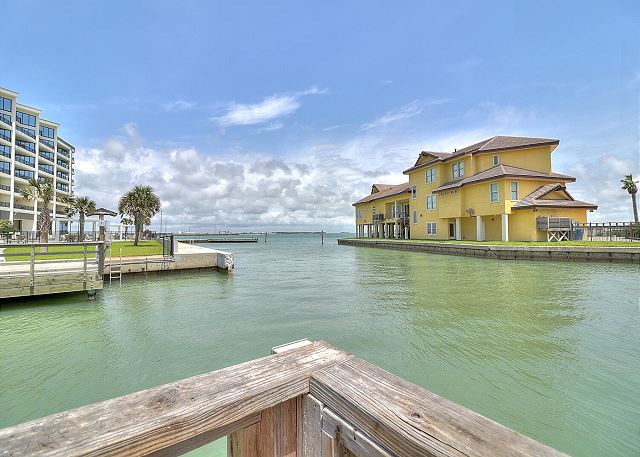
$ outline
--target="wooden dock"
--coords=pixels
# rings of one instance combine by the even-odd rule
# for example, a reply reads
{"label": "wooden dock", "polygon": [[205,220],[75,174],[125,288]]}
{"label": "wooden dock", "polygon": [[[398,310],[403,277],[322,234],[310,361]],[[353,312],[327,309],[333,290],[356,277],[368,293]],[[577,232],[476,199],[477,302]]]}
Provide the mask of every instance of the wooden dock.
{"label": "wooden dock", "polygon": [[[0,256],[4,261],[0,265],[0,298],[8,298],[70,292],[87,291],[94,291],[103,288],[103,271],[104,267],[103,242],[85,242],[83,243],[39,243],[2,245]],[[57,246],[70,246],[77,247],[76,251],[64,252],[70,255],[81,255],[81,258],[64,260],[46,260],[60,252],[41,252],[45,249]],[[13,247],[29,248],[29,253],[7,253],[3,250]],[[23,261],[7,262],[8,258],[29,256],[29,260]]]}
{"label": "wooden dock", "polygon": [[259,242],[257,237],[211,237],[202,238],[177,238],[177,241],[190,244],[201,243],[255,243]]}
{"label": "wooden dock", "polygon": [[229,457],[294,457],[487,456],[560,456],[559,452],[387,372],[365,361],[322,342],[302,342],[274,348],[273,355],[205,374],[87,406],[63,412],[0,430],[0,454],[9,456],[152,455],[170,456],[179,455],[226,436]]}

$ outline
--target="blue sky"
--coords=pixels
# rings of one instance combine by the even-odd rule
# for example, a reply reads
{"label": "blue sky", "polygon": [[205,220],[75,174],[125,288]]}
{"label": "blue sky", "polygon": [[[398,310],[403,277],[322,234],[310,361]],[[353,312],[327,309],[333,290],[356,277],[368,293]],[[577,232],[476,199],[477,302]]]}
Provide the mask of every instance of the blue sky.
{"label": "blue sky", "polygon": [[43,108],[43,116],[61,123],[61,134],[77,146],[77,193],[91,195],[101,204],[114,206],[119,194],[135,183],[152,183],[162,197],[164,211],[176,226],[190,223],[222,227],[343,229],[352,226],[352,202],[367,192],[372,181],[402,182],[402,170],[411,164],[421,149],[450,150],[500,133],[558,138],[562,141],[554,154],[554,169],[579,177],[572,189],[575,195],[601,204],[593,220],[630,220],[629,197],[617,188],[623,172],[639,173],[640,2],[600,2],[226,2],[107,2],[89,1],[2,1],[4,37],[13,37],[17,52],[0,74],[0,85],[21,93],[20,102]]}

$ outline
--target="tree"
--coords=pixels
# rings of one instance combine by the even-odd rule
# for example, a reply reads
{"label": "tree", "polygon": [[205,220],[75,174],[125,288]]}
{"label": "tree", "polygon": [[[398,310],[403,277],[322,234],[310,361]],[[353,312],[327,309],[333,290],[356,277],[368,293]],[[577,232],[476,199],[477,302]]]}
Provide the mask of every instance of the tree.
{"label": "tree", "polygon": [[137,185],[120,198],[118,210],[121,214],[132,217],[134,221],[135,233],[134,246],[137,246],[144,227],[144,224],[150,222],[151,218],[159,211],[161,206],[159,197],[155,194],[153,188],[150,186]]}
{"label": "tree", "polygon": [[70,218],[78,214],[79,224],[79,237],[78,241],[83,242],[84,240],[84,228],[86,215],[93,213],[96,209],[96,203],[87,196],[80,197],[66,196],[62,198],[63,202],[68,204],[67,214]]}
{"label": "tree", "polygon": [[7,245],[10,241],[11,236],[16,230],[12,222],[7,220],[0,220],[0,236],[5,236],[7,239]]}
{"label": "tree", "polygon": [[638,181],[634,181],[632,174],[627,174],[625,178],[621,180],[622,185],[622,190],[626,190],[631,196],[635,223],[638,224],[639,222],[637,203],[637,197],[638,189],[637,185]]}
{"label": "tree", "polygon": [[29,182],[29,187],[23,188],[21,191],[22,196],[29,201],[41,201],[43,205],[39,205],[40,211],[38,219],[39,223],[40,239],[40,243],[47,243],[51,224],[51,216],[49,206],[53,199],[53,181],[49,177],[41,181],[32,178]]}
{"label": "tree", "polygon": [[129,217],[125,216],[121,218],[121,224],[125,225],[125,239],[127,239],[128,235],[128,226],[134,224],[134,220]]}

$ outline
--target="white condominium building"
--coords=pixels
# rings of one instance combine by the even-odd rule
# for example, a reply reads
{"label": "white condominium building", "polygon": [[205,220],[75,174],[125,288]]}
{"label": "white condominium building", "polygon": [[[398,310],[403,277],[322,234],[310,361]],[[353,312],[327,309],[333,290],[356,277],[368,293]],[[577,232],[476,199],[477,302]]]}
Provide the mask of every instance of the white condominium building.
{"label": "white condominium building", "polygon": [[52,204],[52,232],[67,232],[70,227],[70,220],[66,214],[67,205],[61,201],[63,196],[71,196],[73,192],[73,165],[74,147],[58,136],[59,124],[43,119],[39,109],[17,103],[18,93],[0,87],[0,219],[12,221],[16,229],[22,231],[37,231],[38,203],[24,199],[20,191],[33,178],[42,181],[48,178],[52,180],[55,194]]}

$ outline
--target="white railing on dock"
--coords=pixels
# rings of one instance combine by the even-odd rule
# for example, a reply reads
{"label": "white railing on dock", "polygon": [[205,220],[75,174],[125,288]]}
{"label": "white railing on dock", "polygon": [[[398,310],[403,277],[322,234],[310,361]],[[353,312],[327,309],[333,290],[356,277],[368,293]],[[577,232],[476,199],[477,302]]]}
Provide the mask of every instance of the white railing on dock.
{"label": "white railing on dock", "polygon": [[0,453],[7,455],[179,455],[222,437],[228,436],[228,455],[233,457],[268,456],[342,457],[405,456],[555,456],[560,454],[552,449],[323,342],[298,343],[293,348],[279,347],[273,355],[191,378],[57,414],[0,430]]}

